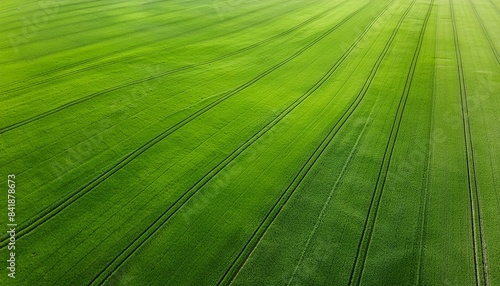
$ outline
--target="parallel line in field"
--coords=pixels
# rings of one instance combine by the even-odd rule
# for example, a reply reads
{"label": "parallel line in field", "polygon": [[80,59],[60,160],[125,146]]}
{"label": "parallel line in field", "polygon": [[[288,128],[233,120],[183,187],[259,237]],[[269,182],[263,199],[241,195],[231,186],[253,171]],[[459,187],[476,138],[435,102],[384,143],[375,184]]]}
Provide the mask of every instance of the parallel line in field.
{"label": "parallel line in field", "polygon": [[466,86],[461,52],[457,27],[455,18],[453,0],[450,0],[450,9],[454,40],[457,65],[457,71],[459,79],[459,85],[461,105],[462,121],[463,126],[467,173],[472,231],[472,237],[474,258],[476,285],[488,285],[487,263],[485,255],[485,245],[481,214],[479,193],[477,183],[477,176],[475,164],[475,156],[470,123],[467,91]]}
{"label": "parallel line in field", "polygon": [[[44,12],[48,16],[54,16],[58,14],[69,14],[66,16],[47,20],[54,24],[58,22],[63,22],[62,20],[75,17],[70,14],[74,11],[80,12],[85,9],[85,10],[99,8],[100,11],[107,11],[111,12],[126,8],[130,8],[133,6],[123,6],[115,7],[111,9],[106,7],[107,6],[112,7],[122,3],[105,3],[98,5],[91,6],[82,8],[78,7],[71,9],[62,11],[61,8],[63,7],[74,6],[82,4],[81,2],[76,2],[70,4],[64,5],[60,5],[56,7],[47,7],[48,12],[39,5],[37,5],[38,9],[30,12],[33,12],[29,16],[33,16],[40,12]],[[21,30],[27,26],[23,22],[23,25],[10,28],[2,30],[0,32],[7,32],[11,30]],[[88,21],[95,21],[96,19],[86,20],[68,23],[62,25],[58,25],[58,27],[63,27],[68,25],[84,23]],[[83,17],[90,14],[94,14],[97,12],[93,10],[83,14],[78,14],[79,17]],[[20,21],[18,16],[16,19],[5,23],[4,25]],[[165,2],[161,0],[157,1],[147,3],[149,4]],[[115,17],[115,15],[101,17],[104,19],[112,17]],[[89,1],[92,2],[103,2],[98,0],[97,0],[95,1]],[[59,0],[55,0],[51,2],[54,3]],[[27,20],[31,20],[28,16]],[[50,9],[57,9],[55,11]],[[184,2],[190,2],[190,0]]]}
{"label": "parallel line in field", "polygon": [[498,64],[500,64],[500,56],[486,28],[482,19],[478,13],[475,6],[471,0],[468,1],[470,5],[471,6],[476,18],[477,19],[486,38],[496,59]]}
{"label": "parallel line in field", "polygon": [[[130,257],[164,225],[195,195],[211,180],[223,170],[228,165],[249,148],[254,143],[263,136],[311,95],[324,84],[344,61],[358,43],[360,39],[358,39],[332,67],[305,93],[293,102],[269,123],[248,139],[235,150],[215,166],[183,194],[167,209],[156,219],[133,241],[112,261],[101,271],[91,283],[100,283],[95,280],[105,281]],[[367,6],[359,8],[361,10]],[[337,25],[340,26],[342,22]]]}
{"label": "parallel line in field", "polygon": [[18,7],[19,6],[13,3],[9,4],[11,5],[6,5],[1,8],[3,9],[0,9],[0,14],[1,14],[17,10]]}
{"label": "parallel line in field", "polygon": [[0,134],[4,133],[33,122],[68,108],[104,94],[107,94],[111,92],[142,83],[155,79],[161,78],[172,74],[181,72],[211,64],[228,58],[250,50],[273,41],[289,34],[317,20],[346,2],[345,1],[327,10],[320,13],[293,27],[280,33],[261,41],[246,47],[216,58],[196,64],[192,64],[163,72],[156,75],[136,80],[102,90],[72,101],[42,113],[2,128],[0,128]]}
{"label": "parallel line in field", "polygon": [[[220,96],[220,98],[202,108],[164,131],[123,157],[120,161],[88,183],[39,213],[22,225],[18,227],[19,231],[15,234],[18,239],[29,233],[48,220],[53,217],[66,208],[107,179],[147,150],[174,132],[226,100],[237,94],[277,69],[291,61],[313,46],[338,28],[340,24],[334,26],[284,60],[256,76],[249,81],[226,93]],[[8,242],[8,236],[3,235],[0,248],[4,248]],[[353,17],[353,15],[361,10],[359,9],[353,13],[340,22],[345,23],[348,19]]]}
{"label": "parallel line in field", "polygon": [[[220,56],[210,60],[196,64],[186,65],[193,68],[213,63],[234,55],[244,52],[261,45],[270,42],[288,34],[319,19],[327,13],[340,6],[340,2],[339,4],[310,18],[287,30],[244,48],[232,52],[226,55]],[[67,76],[80,73],[80,72],[93,70],[107,65],[120,63],[129,60],[140,57],[142,55],[130,55],[132,56],[123,57],[103,63],[100,63],[65,73],[53,76],[48,78],[44,78],[38,82],[32,83],[28,86],[20,86],[5,90],[5,93],[18,91],[49,82],[54,80],[58,80]],[[249,29],[259,25],[267,21],[273,20],[275,18],[269,18],[241,28],[220,35],[214,38],[223,37]],[[208,39],[203,40],[197,43],[202,43],[214,39],[213,37]],[[36,79],[40,75],[36,75],[28,79]],[[301,8],[299,7],[287,12],[292,12]],[[60,68],[66,70],[67,66]],[[342,0],[342,4],[346,2]],[[10,83],[7,85],[11,85],[14,83]],[[49,72],[55,71],[54,69]],[[167,74],[170,71],[166,71]]]}
{"label": "parallel line in field", "polygon": [[[104,27],[100,26],[94,28],[70,32],[67,33],[54,35],[50,37],[44,37],[34,41],[29,40],[29,43],[36,43],[41,41],[45,42],[70,35],[75,36],[79,34],[92,34],[88,32],[101,30]],[[106,41],[116,38],[123,38],[124,35],[130,35],[131,33],[146,32],[152,29],[150,27],[143,28],[131,31],[127,29],[127,32],[96,40],[99,42]],[[148,21],[154,20],[154,18],[166,18],[171,14],[175,15],[180,12],[194,10],[197,8],[181,8],[176,10],[169,10],[168,13],[159,13],[152,16],[148,17]],[[190,17],[166,23],[163,20],[161,25],[154,26],[154,29],[171,26],[172,25],[190,21],[198,17]],[[56,26],[59,28],[78,26],[85,23],[95,21],[98,19],[90,18],[92,19],[86,19],[74,22],[64,22],[64,24]],[[112,18],[124,16],[138,12],[136,11],[126,13],[122,13],[118,15],[110,15],[98,18],[99,22],[108,18]],[[118,10],[130,8],[132,6],[120,6],[110,10],[106,10],[107,13],[118,11]],[[124,20],[122,21],[113,23],[114,27],[126,23],[130,24],[130,20]],[[21,30],[27,26],[12,28],[2,31],[5,32],[12,30]],[[11,48],[13,46],[7,43],[7,45],[0,47],[0,50]],[[266,9],[283,4],[279,2],[272,5],[267,6]],[[63,18],[57,18],[57,22],[66,18],[71,18],[75,16],[70,15]],[[157,6],[140,12],[146,12],[150,10],[158,10]],[[165,1],[161,0],[159,1],[149,2],[148,4],[160,3]],[[71,47],[67,49],[60,50],[56,52],[69,50]],[[57,14],[59,12],[53,12],[51,15]],[[80,17],[84,16],[87,14],[79,15],[77,16]],[[94,14],[97,12],[90,12],[88,14]],[[110,26],[106,26],[106,30],[110,28]],[[14,62],[18,60],[12,60],[8,62]],[[66,14],[71,11],[65,11]],[[53,24],[51,19],[49,21]],[[78,46],[77,48],[82,46]]]}
{"label": "parallel line in field", "polygon": [[500,14],[500,10],[497,5],[496,3],[495,3],[491,0],[489,0],[491,4],[494,8],[498,14]]}
{"label": "parallel line in field", "polygon": [[[301,98],[300,98],[299,98],[288,107],[287,108],[287,109],[291,107],[292,105],[296,105],[292,108],[295,109],[303,100],[304,102],[305,98],[302,98],[304,95]],[[200,179],[193,187],[188,190],[189,191],[197,185],[202,179]],[[256,133],[253,137],[248,139],[247,141],[251,141],[249,140],[256,136],[258,135]],[[212,172],[212,170],[219,166],[215,166],[210,172]],[[287,114],[291,112],[291,110],[287,112]],[[258,136],[260,137],[264,135],[262,134]],[[327,11],[332,10],[330,9],[326,10],[324,11]],[[326,12],[323,12],[319,14],[323,14]],[[281,114],[277,116],[283,117],[285,116],[280,116]],[[241,145],[246,144],[247,144],[247,142],[246,142]],[[298,103],[295,102],[299,101],[300,99],[300,102]],[[280,122],[282,118],[280,118],[279,120]],[[277,122],[273,125],[273,126],[277,124]],[[218,164],[222,164],[224,162],[222,162]],[[83,260],[83,256],[82,258],[79,260]],[[231,153],[238,151],[236,150]],[[309,97],[309,96],[310,95],[306,96]],[[285,109],[284,113],[286,111]],[[267,126],[263,127],[266,128],[266,127]],[[253,144],[253,143],[254,142],[250,143]],[[186,194],[182,195],[185,196],[185,195]],[[176,200],[175,204],[177,202]],[[270,129],[273,127],[269,128]],[[249,147],[248,145],[247,147]],[[246,147],[245,149],[247,149]],[[91,233],[90,235],[92,235]],[[234,155],[233,156],[234,158]]]}
{"label": "parallel line in field", "polygon": [[[387,176],[402,120],[406,105],[407,99],[409,95],[414,75],[428,21],[433,7],[433,0],[431,0],[421,29],[419,35],[417,46],[414,51],[410,67],[408,71],[404,87],[393,122],[380,167],[376,183],[370,203],[360,239],[357,249],[355,258],[349,280],[349,285],[360,285],[362,276],[364,270],[369,247],[373,236],[373,231],[378,213],[380,203],[382,198]],[[410,9],[405,12],[408,13]],[[398,24],[401,25],[402,21]]]}
{"label": "parallel line in field", "polygon": [[[209,24],[199,26],[190,30],[181,32],[177,34],[158,38],[154,37],[155,40],[153,40],[137,44],[120,49],[91,58],[86,59],[68,66],[95,61],[95,60],[115,55],[119,53],[129,51],[132,49],[148,45],[156,44],[161,41],[181,36],[208,28],[213,26],[220,25],[225,22],[241,17],[250,13],[258,13],[274,5],[278,5],[280,3],[262,7],[261,7],[243,14],[224,19],[219,21],[215,21]],[[58,50],[52,50],[46,53],[33,56],[29,58],[27,57],[23,58],[23,61],[32,61],[39,58],[72,50],[77,50],[84,47],[93,45],[96,43],[85,43],[78,45],[69,47]],[[117,35],[101,39],[98,43],[108,42],[113,39],[126,37],[131,34],[129,32]],[[1,62],[0,64],[13,63],[20,60],[12,60]],[[135,32],[146,31],[151,28],[143,28],[135,31]],[[169,25],[169,24],[158,25],[154,28],[164,27]],[[193,20],[189,18],[179,20],[179,22]],[[46,73],[42,73],[38,75],[43,75]]]}
{"label": "parallel line in field", "polygon": [[[14,92],[30,88],[41,84],[46,83],[63,78],[67,76],[79,73],[85,71],[87,71],[102,67],[111,64],[115,64],[127,61],[133,59],[138,58],[142,56],[142,54],[137,55],[132,55],[119,58],[114,60],[110,60],[104,63],[99,63],[72,71],[50,77],[42,79],[36,82],[30,83],[29,86],[23,85],[8,89],[4,90],[4,93]],[[196,43],[200,44],[204,42],[236,33],[252,28],[266,22],[275,19],[273,18],[268,18],[237,29],[214,37],[208,38]],[[50,70],[50,71],[32,76],[22,80],[11,83],[6,84],[2,86],[12,86],[12,84],[21,83],[21,84],[31,79],[36,79],[42,76],[50,73],[54,73],[58,71],[68,69],[69,64],[65,66]],[[182,22],[182,21],[175,21],[168,24],[174,24]],[[301,7],[299,7],[287,12],[295,11]],[[172,47],[173,48],[177,48],[180,46]],[[142,30],[148,30],[147,29],[140,29]],[[137,30],[136,32],[141,30]]]}
{"label": "parallel line in field", "polygon": [[[94,1],[83,2],[85,3],[79,2],[75,2],[60,6],[60,7],[64,7],[76,5],[80,5],[86,3],[91,3],[96,2],[96,3],[101,2],[103,1],[96,0],[92,0]],[[3,10],[5,9],[0,10],[0,14],[10,11],[17,10],[18,7],[19,9],[19,4],[11,4],[12,8],[8,8],[8,10],[9,11],[6,11],[7,9]],[[112,5],[114,5],[117,3],[108,4],[110,3],[104,3],[106,4],[96,5],[94,6],[97,7]],[[33,9],[28,12],[36,13],[39,10],[35,9]],[[33,4],[36,4],[40,2],[38,1],[33,1],[32,0]],[[6,23],[10,23],[20,20],[18,19]],[[30,3],[25,2],[22,4],[27,5]]]}
{"label": "parallel line in field", "polygon": [[[340,5],[335,5],[337,6],[333,7],[330,9],[325,10],[325,12],[320,13],[315,16],[311,17],[309,20],[304,22],[300,24],[295,27],[293,27],[289,30],[300,28],[298,27],[307,24],[308,21],[312,21],[312,20],[316,21],[319,16],[323,17],[325,13],[326,13],[334,9]],[[196,105],[199,105],[199,103],[197,103],[195,104],[190,106],[182,109],[182,110],[186,110]],[[278,36],[282,36],[281,33],[278,35],[276,35],[266,40],[270,40]],[[285,33],[290,31],[286,31],[282,33]],[[263,44],[261,43],[256,43],[259,44]],[[202,100],[205,101],[206,99]],[[179,111],[175,112],[178,113]],[[251,48],[250,46],[249,48]],[[218,60],[217,58],[216,60]],[[213,95],[212,97],[214,97]]]}
{"label": "parallel line in field", "polygon": [[301,254],[298,261],[295,266],[291,276],[287,283],[288,286],[292,283],[297,273],[299,268],[302,264],[311,242],[318,229],[323,221],[323,219],[326,215],[326,212],[329,205],[334,196],[336,190],[338,186],[342,181],[347,171],[351,164],[352,159],[357,152],[358,151],[358,147],[363,137],[371,119],[373,113],[375,109],[375,105],[374,104],[368,116],[363,125],[363,127],[356,140],[334,184],[330,190],[329,194],[323,205],[322,209],[317,217],[314,225],[308,236],[308,237],[302,249]]}
{"label": "parallel line in field", "polygon": [[[130,15],[138,11],[123,12],[119,15],[111,14],[113,12],[124,9],[130,9],[132,6],[120,6],[113,9],[106,9],[106,12],[111,15],[99,17],[98,19],[94,18],[80,20],[73,22],[68,22],[64,21],[64,23],[56,26],[60,29],[66,27],[78,27],[83,24],[90,22],[101,21],[111,18]],[[94,28],[69,32],[61,34],[57,34],[34,41],[28,41],[32,43],[35,43],[43,40],[45,42],[64,37],[68,35],[75,36],[79,34],[102,30],[102,25]],[[171,10],[167,13],[157,14],[147,19],[150,20],[157,17],[165,17],[170,14],[175,14],[189,9],[187,8],[184,8],[176,10]],[[66,17],[61,17],[52,19],[48,19],[46,23],[50,23],[53,25],[67,18],[72,18],[76,17],[70,14]],[[25,26],[18,26],[3,30],[0,32],[7,32],[12,30],[19,31],[27,27]],[[130,20],[124,20],[117,22],[119,21],[113,23],[114,26],[126,23],[130,24]],[[12,47],[10,43],[7,42],[7,44],[0,47],[0,50],[4,50]],[[50,17],[59,13],[58,11],[49,11],[46,17]],[[89,14],[94,14],[97,12],[93,11],[85,14],[78,14],[77,17],[83,17]],[[143,31],[148,29],[138,29],[140,30],[130,31],[126,33]],[[167,24],[174,24],[181,21],[174,21]],[[159,8],[150,8],[149,10],[156,10]],[[106,26],[107,30],[113,26]],[[151,2],[151,3],[162,2],[162,1]],[[142,12],[146,12],[147,10],[142,10]],[[71,12],[69,11],[65,11],[64,13]]]}
{"label": "parallel line in field", "polygon": [[[420,223],[419,234],[418,257],[417,261],[416,278],[417,285],[422,285],[422,275],[423,265],[424,249],[424,245],[426,238],[426,232],[428,216],[428,212],[430,200],[430,196],[429,192],[431,179],[430,174],[431,165],[433,158],[433,153],[431,149],[431,142],[429,142],[429,152],[427,156],[427,160],[425,180],[425,184],[423,190],[423,195],[421,201],[421,212],[419,216]],[[428,141],[432,141],[431,137]],[[432,126],[431,131],[434,129]]]}
{"label": "parallel line in field", "polygon": [[[421,211],[420,215],[419,244],[416,274],[416,285],[422,285],[422,275],[424,251],[424,245],[426,238],[426,233],[428,217],[428,212],[430,201],[431,172],[431,166],[434,156],[434,135],[435,125],[436,103],[436,85],[434,84],[433,85],[430,115],[431,115],[428,134],[429,138],[428,143],[428,149],[425,179],[424,178],[423,195],[420,205]],[[436,81],[436,63],[434,60],[433,65],[434,74],[433,75],[433,83],[435,83]],[[434,52],[436,49],[436,42],[434,42]]]}
{"label": "parallel line in field", "polygon": [[[33,10],[31,14],[42,12],[47,16],[54,16],[57,14],[70,14],[63,17],[59,17],[49,20],[52,23],[62,22],[62,20],[75,17],[70,13],[77,10],[81,13],[82,8],[77,8],[64,11],[61,10],[62,6],[60,5],[55,6],[50,6],[45,9],[37,5],[35,6],[39,9]],[[106,11],[113,12],[122,9],[131,8],[131,6],[122,6],[114,7],[117,3],[106,3],[102,5],[96,5],[96,7],[103,6],[109,6],[113,7],[112,9],[108,8],[102,8],[99,10],[103,11],[103,9]],[[70,25],[75,25],[85,23],[90,21],[94,21],[97,19],[91,19],[87,20],[84,20],[62,24],[57,27],[64,27]],[[0,30],[0,32],[8,32],[14,30],[18,31],[26,27],[26,23],[18,26],[14,26],[6,29]],[[20,22],[18,16],[16,19],[7,22],[3,22],[3,26],[16,22]],[[89,14],[95,14],[95,11],[91,11],[91,12],[79,14],[76,16],[81,17],[87,16]],[[102,16],[103,20],[104,19],[117,16],[115,15]],[[0,51],[1,50],[8,46],[0,47]],[[31,20],[30,17],[26,19]],[[53,1],[54,4],[57,1]],[[27,11],[23,13],[28,13]],[[76,3],[80,4],[79,2]]]}
{"label": "parallel line in field", "polygon": [[306,162],[301,168],[294,178],[275,203],[255,230],[250,238],[243,247],[219,281],[217,285],[225,285],[230,284],[267,231],[276,218],[312,168],[332,141],[338,132],[344,125],[356,109],[366,94],[380,66],[381,62],[393,41],[394,37],[392,35],[385,46],[382,54],[380,54],[368,77],[354,100],[343,113],[339,121],[337,121],[327,135],[310,156]]}
{"label": "parallel line in field", "polygon": [[289,29],[262,41],[245,48],[239,50],[235,52],[233,52],[227,55],[223,56],[217,58],[200,64],[209,64],[222,59],[236,54],[241,52],[251,50],[249,49],[254,48],[258,45],[261,45],[267,42],[269,42],[276,39],[276,38],[281,37],[291,32],[303,27],[312,22],[316,21],[322,17],[329,12],[339,7],[344,1],[343,2],[339,2],[339,4],[334,6],[329,9],[327,9],[324,11],[315,15],[307,20]]}

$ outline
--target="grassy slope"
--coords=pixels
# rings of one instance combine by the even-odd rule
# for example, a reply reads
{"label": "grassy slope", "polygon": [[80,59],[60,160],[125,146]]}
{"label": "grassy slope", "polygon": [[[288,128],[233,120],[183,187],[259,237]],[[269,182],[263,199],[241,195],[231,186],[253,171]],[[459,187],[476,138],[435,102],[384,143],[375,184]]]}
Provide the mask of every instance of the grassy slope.
{"label": "grassy slope", "polygon": [[[430,1],[418,0],[405,15],[410,2],[390,1],[250,1],[234,6],[218,1],[171,1],[122,2],[118,1],[65,3],[55,8],[17,52],[7,41],[0,44],[0,61],[2,66],[0,132],[3,165],[0,174],[16,173],[21,194],[18,200],[18,219],[21,223],[18,242],[19,274],[31,273],[16,280],[21,285],[87,284],[92,281],[112,284],[211,285],[219,282],[247,285],[264,284],[412,284],[416,283],[466,285],[475,283],[473,240],[484,245],[489,283],[499,282],[498,219],[499,159],[497,118],[499,81],[498,2],[454,1],[452,19],[449,1],[435,0],[417,58],[414,54]],[[5,38],[31,27],[18,20],[20,16],[35,17],[40,10],[34,2],[16,5],[0,3],[0,36]],[[477,204],[466,175],[472,168],[478,196]],[[469,122],[462,117],[465,109],[470,115]],[[412,86],[405,90],[408,73]]]}

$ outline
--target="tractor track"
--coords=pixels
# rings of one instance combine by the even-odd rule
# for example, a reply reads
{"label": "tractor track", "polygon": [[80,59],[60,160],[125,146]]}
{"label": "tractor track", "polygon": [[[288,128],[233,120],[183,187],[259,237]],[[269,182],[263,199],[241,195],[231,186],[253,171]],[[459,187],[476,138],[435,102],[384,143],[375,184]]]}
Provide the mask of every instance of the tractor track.
{"label": "tractor track", "polygon": [[[15,92],[27,89],[42,84],[50,82],[54,80],[58,80],[67,76],[77,74],[84,71],[88,71],[112,64],[117,64],[141,57],[143,55],[139,54],[140,55],[133,55],[121,57],[117,59],[113,59],[105,62],[92,65],[75,70],[60,74],[47,78],[43,78],[36,82],[30,84],[30,86],[19,86],[4,90],[4,93]],[[289,29],[279,33],[266,39],[251,45],[256,47],[273,40],[278,39],[277,35],[281,35],[280,37],[290,33],[308,24],[317,20],[326,13],[337,8],[347,1],[344,1],[324,12],[318,14],[299,24]],[[259,26],[261,24],[276,18],[267,18],[253,24],[216,36],[217,38],[226,36]],[[207,61],[202,62],[198,64],[192,64],[186,66],[192,66],[192,68],[212,63],[222,59],[227,58],[227,56],[223,55]],[[245,47],[227,54],[232,56],[248,50],[249,48]],[[70,65],[46,72],[51,73],[65,69]],[[195,43],[199,44],[215,39],[211,37]],[[44,74],[35,75],[27,79],[35,79],[47,73],[42,73]],[[298,7],[287,12],[288,14],[303,7]],[[178,46],[172,47],[172,49],[177,49],[185,46],[183,44]],[[14,82],[1,86],[9,86],[18,82]],[[283,14],[277,17],[282,17],[287,14]],[[305,25],[304,22],[308,22]]]}
{"label": "tractor track", "polygon": [[[364,224],[363,229],[357,249],[355,258],[349,280],[349,285],[360,285],[369,247],[373,236],[373,231],[375,224],[387,177],[394,148],[396,143],[400,125],[401,124],[406,104],[410,91],[412,82],[420,52],[426,28],[433,6],[433,0],[430,4],[421,29],[418,40],[417,46],[413,54],[412,62],[408,71],[404,88],[398,106],[386,147],[376,183],[370,203],[367,215]],[[410,11],[411,5],[404,15]],[[399,24],[401,26],[404,16]]]}
{"label": "tractor track", "polygon": [[[28,80],[34,77],[43,76],[50,72],[52,72],[70,67],[76,66],[118,54],[119,53],[130,51],[132,49],[142,47],[145,45],[152,45],[164,40],[170,39],[206,29],[206,28],[222,24],[242,16],[242,15],[238,15],[226,18],[222,20],[213,22],[207,25],[203,25],[187,31],[180,32],[174,35],[170,35],[162,37],[157,37],[153,40],[130,46],[97,56],[92,58],[88,58],[81,61],[42,73],[38,74],[26,79]],[[87,42],[83,44],[74,46],[38,55],[28,58],[23,58],[24,61],[31,61],[43,57],[71,50],[79,49],[83,47],[90,46]],[[243,15],[247,15],[250,13],[258,13],[274,5],[278,5],[280,3],[262,7],[261,7],[245,13]],[[122,38],[131,32],[127,32],[117,36],[108,37],[101,40],[100,43],[116,38]],[[17,62],[18,60],[3,61],[0,64],[4,64]],[[151,29],[147,27],[136,30],[135,32],[146,31]],[[191,20],[188,18],[183,20],[179,20],[178,23]],[[158,26],[156,28],[170,25],[171,23]]]}
{"label": "tractor track", "polygon": [[[342,4],[346,2],[342,2],[341,4],[337,5],[326,11],[324,11],[293,27],[280,33],[261,41],[246,47],[216,58],[196,64],[191,64],[167,71],[148,77],[139,79],[99,91],[72,101],[34,116],[9,125],[4,127],[0,128],[0,134],[5,133],[53,114],[94,98],[105,94],[152,80],[161,78],[166,76],[211,64],[239,54],[250,50],[273,41],[293,32],[319,19]],[[121,59],[113,63],[119,63],[124,59]]]}
{"label": "tractor track", "polygon": [[[290,198],[329,145],[338,132],[344,125],[356,109],[366,94],[381,63],[393,41],[396,33],[393,33],[378,58],[375,64],[372,68],[368,77],[354,100],[344,112],[339,121],[335,124],[327,135],[295,176],[292,181],[277,200],[248,240],[219,281],[217,285],[226,285],[230,284],[267,231],[273,222],[279,214]],[[399,30],[396,27],[395,31]]]}
{"label": "tractor track", "polygon": [[[57,202],[39,213],[29,220],[24,224],[19,226],[16,235],[18,240],[35,229],[62,211],[110,177],[147,150],[174,132],[213,108],[229,98],[237,94],[277,69],[291,61],[330,34],[340,26],[368,5],[368,3],[348,16],[331,28],[284,60],[256,76],[249,81],[226,93],[220,96],[220,98],[209,104],[167,129],[150,140],[126,155],[109,169],[98,176],[80,188],[74,191]],[[0,249],[6,247],[9,237],[3,234],[0,245]]]}
{"label": "tractor track", "polygon": [[476,9],[472,1],[470,0],[468,1],[475,15],[476,19],[477,19],[486,38],[488,42],[495,57],[498,64],[500,64],[500,56],[495,46],[494,45],[493,41],[488,33],[483,21]]}
{"label": "tractor track", "polygon": [[450,10],[453,29],[454,40],[457,65],[457,71],[459,79],[459,84],[462,118],[462,122],[463,126],[467,173],[471,217],[472,237],[472,242],[474,258],[476,285],[488,285],[487,262],[485,252],[485,245],[480,206],[481,206],[479,193],[477,183],[477,173],[475,165],[475,158],[473,141],[470,124],[470,117],[468,103],[468,98],[463,67],[462,57],[459,40],[454,10],[453,0],[450,0]]}
{"label": "tractor track", "polygon": [[[52,22],[50,23],[66,22],[62,20],[74,18],[74,17],[71,13],[75,11],[81,12],[81,8],[77,8],[61,12],[65,14],[70,13],[70,16],[61,17],[48,21],[45,23]],[[93,18],[89,19],[66,23],[58,26],[59,28],[74,25],[78,25],[97,20],[98,19]],[[2,30],[0,32],[18,31],[24,28],[26,25],[21,25]],[[52,9],[56,9],[58,11],[44,11],[49,18],[51,13],[53,15],[61,13],[60,12],[61,5],[56,7],[50,8],[48,10]],[[123,9],[129,8],[132,6],[120,6],[112,9],[102,8],[101,9],[106,9],[106,11],[113,12]],[[105,3],[107,4],[91,6],[83,9],[90,9],[100,7],[112,6],[117,3],[111,3],[113,4]],[[66,34],[57,35],[50,37],[44,38],[44,40],[52,39],[67,35],[73,35],[77,33],[68,33]],[[84,14],[80,14],[77,16],[85,18],[86,16],[95,14],[95,10]],[[100,20],[116,17],[116,15],[105,16],[99,17],[99,21]],[[4,25],[10,23],[19,22],[19,19],[17,19],[9,22],[3,23]],[[173,13],[180,12],[186,9],[180,9],[178,10],[168,12]],[[0,47],[0,50],[11,47],[9,45]],[[161,1],[149,2],[152,3],[163,2]],[[85,31],[92,31],[98,29],[91,29]],[[35,13],[41,10],[42,10],[40,6],[40,10],[32,12]],[[129,15],[128,14],[119,14],[122,15]],[[135,13],[134,11],[129,13]],[[121,21],[116,23],[122,23]],[[80,3],[74,3],[77,4],[82,4]]]}
{"label": "tractor track", "polygon": [[[229,154],[226,158],[208,172],[180,197],[151,224],[112,261],[106,267],[90,284],[100,283],[97,280],[104,282],[131,256],[165,224],[174,215],[215,176],[236,158],[250,147],[254,143],[264,135],[284,118],[326,82],[357,45],[367,30],[363,34],[329,70],[318,82],[305,93],[290,105],[263,128],[247,140],[235,150]],[[105,277],[99,278],[102,274]]]}

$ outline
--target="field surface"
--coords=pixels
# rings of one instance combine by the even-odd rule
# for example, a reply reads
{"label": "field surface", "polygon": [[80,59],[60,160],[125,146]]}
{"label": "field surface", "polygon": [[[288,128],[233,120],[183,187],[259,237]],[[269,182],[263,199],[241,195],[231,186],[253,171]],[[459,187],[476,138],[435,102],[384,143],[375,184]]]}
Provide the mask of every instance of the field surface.
{"label": "field surface", "polygon": [[[111,0],[13,0],[0,2],[0,172],[2,184],[0,198],[0,285],[469,285],[500,285],[500,0],[491,0],[135,0],[125,1]],[[15,253],[14,267],[7,261]]]}

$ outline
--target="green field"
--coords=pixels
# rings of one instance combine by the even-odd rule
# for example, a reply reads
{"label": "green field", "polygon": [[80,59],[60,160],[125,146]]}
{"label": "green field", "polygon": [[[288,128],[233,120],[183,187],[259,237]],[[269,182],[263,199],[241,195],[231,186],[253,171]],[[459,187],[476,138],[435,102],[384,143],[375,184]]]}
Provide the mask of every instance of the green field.
{"label": "green field", "polygon": [[0,285],[471,285],[500,285],[500,0],[474,0],[108,0],[12,0],[0,2],[0,174],[2,184],[0,198]]}

